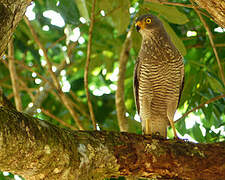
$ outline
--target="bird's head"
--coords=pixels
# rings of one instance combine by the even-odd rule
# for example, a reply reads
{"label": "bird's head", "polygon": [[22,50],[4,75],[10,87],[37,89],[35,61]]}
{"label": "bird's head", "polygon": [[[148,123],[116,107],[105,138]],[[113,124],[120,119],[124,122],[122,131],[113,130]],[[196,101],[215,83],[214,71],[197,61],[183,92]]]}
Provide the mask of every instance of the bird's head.
{"label": "bird's head", "polygon": [[146,15],[139,16],[136,20],[135,25],[137,31],[141,33],[142,36],[148,35],[148,34],[153,32],[155,31],[159,31],[161,29],[165,29],[161,27],[163,26],[161,21],[155,16],[150,14],[146,14]]}

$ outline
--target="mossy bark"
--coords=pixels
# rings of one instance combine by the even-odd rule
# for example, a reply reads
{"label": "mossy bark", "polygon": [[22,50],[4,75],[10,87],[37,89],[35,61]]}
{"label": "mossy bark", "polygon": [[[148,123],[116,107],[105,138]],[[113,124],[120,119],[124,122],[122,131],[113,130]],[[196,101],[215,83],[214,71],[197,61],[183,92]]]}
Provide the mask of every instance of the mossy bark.
{"label": "mossy bark", "polygon": [[194,0],[199,6],[207,11],[208,11],[208,13],[212,16],[214,21],[220,26],[224,28],[225,28],[225,1],[223,0]]}
{"label": "mossy bark", "polygon": [[225,179],[225,143],[203,144],[196,144],[179,140],[168,140],[157,137],[145,136],[134,134],[114,132],[98,131],[73,131],[57,127],[45,121],[37,119],[8,108],[0,107],[0,171],[8,171],[20,175],[28,179],[62,179],[77,179],[81,180],[96,179],[103,179],[107,177],[129,176],[164,179],[168,178],[179,179]]}
{"label": "mossy bark", "polygon": [[22,18],[25,12],[27,6],[30,4],[31,0],[0,0],[0,57],[1,57],[12,35],[15,29],[19,22]]}

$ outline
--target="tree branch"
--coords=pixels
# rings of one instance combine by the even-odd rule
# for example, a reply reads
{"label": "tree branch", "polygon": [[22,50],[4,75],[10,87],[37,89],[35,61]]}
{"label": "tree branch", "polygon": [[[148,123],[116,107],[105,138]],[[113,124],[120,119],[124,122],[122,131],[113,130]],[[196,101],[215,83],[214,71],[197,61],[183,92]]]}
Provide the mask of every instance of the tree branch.
{"label": "tree branch", "polygon": [[11,39],[8,45],[8,61],[9,59],[8,66],[9,69],[12,85],[14,97],[16,108],[18,111],[22,111],[22,104],[20,96],[19,87],[18,77],[16,71],[14,55],[14,50],[13,39]]}
{"label": "tree branch", "polygon": [[182,7],[193,8],[193,5],[191,4],[187,4],[174,2],[170,2],[158,0],[146,0],[144,1],[151,2],[157,2],[161,4],[168,5],[178,6]]}
{"label": "tree branch", "polygon": [[72,126],[69,124],[60,119],[51,113],[47,110],[46,110],[43,108],[41,108],[41,111],[46,115],[52,118],[53,119],[54,119],[58,122],[66,127],[67,127],[73,130],[78,130],[76,127]]}
{"label": "tree branch", "polygon": [[24,18],[25,22],[29,28],[33,37],[35,41],[39,47],[43,52],[44,57],[46,61],[48,68],[49,69],[47,69],[53,81],[53,83],[56,89],[59,90],[61,89],[60,85],[55,74],[52,70],[52,65],[49,58],[47,54],[47,51],[42,44],[39,39],[37,34],[36,33],[34,29],[29,21],[26,16]]}
{"label": "tree branch", "polygon": [[33,102],[34,100],[34,95],[31,93],[38,90],[34,88],[28,88],[26,83],[21,79],[19,79],[19,84],[21,85],[20,88],[18,89],[22,89],[21,87],[23,87],[23,88],[28,94],[30,97]]}
{"label": "tree branch", "polygon": [[93,129],[96,130],[96,124],[93,108],[90,97],[88,87],[88,71],[90,62],[91,50],[92,38],[92,34],[94,22],[95,12],[95,8],[96,0],[93,0],[92,3],[91,20],[89,30],[89,37],[87,49],[87,55],[85,68],[84,77],[84,83],[86,95],[89,109],[89,111],[93,126]]}
{"label": "tree branch", "polygon": [[[173,2],[168,2],[165,0],[166,1],[156,0],[144,0],[148,2],[154,2],[152,3],[156,2],[164,5],[169,5],[183,7],[190,8],[194,8],[194,6],[193,4],[188,4]],[[207,14],[205,12],[201,11],[199,6],[195,6],[197,8],[198,8],[200,13],[209,18],[212,19],[212,17],[211,17]]]}
{"label": "tree branch", "polygon": [[[40,72],[35,71],[30,67],[25,64],[21,61],[18,60],[14,62],[17,64],[20,64],[18,65],[25,69],[31,72],[32,72],[36,73],[38,77],[40,77],[43,81],[47,83],[47,82],[51,83],[51,81],[46,78],[39,73]],[[53,84],[52,85],[53,87]]]}
{"label": "tree branch", "polygon": [[[26,113],[31,115],[35,113],[38,107],[39,108],[40,108],[42,103],[46,98],[48,95],[48,93],[49,91],[54,89],[54,86],[52,82],[51,78],[46,78],[39,73],[35,71],[33,71],[30,67],[20,64],[23,67],[27,69],[32,72],[34,72],[46,83],[43,86],[43,87],[42,91],[39,90],[36,95],[33,102],[33,106],[31,107],[28,106],[25,111]],[[61,70],[65,68],[68,64],[64,63],[66,62],[64,60],[63,62],[57,69],[55,73],[57,77],[60,74]],[[15,61],[18,62],[20,61]]]}
{"label": "tree branch", "polygon": [[[221,78],[224,85],[225,87],[225,82],[224,73],[219,57],[214,43],[213,38],[212,32],[210,30],[206,22],[202,16],[199,11],[194,4],[193,5],[195,11],[198,15],[206,30],[208,34],[210,42],[214,52],[216,58],[220,73]],[[192,0],[190,1],[193,3],[192,1]]]}
{"label": "tree branch", "polygon": [[124,96],[124,82],[126,69],[126,65],[129,57],[129,53],[131,46],[131,29],[127,34],[127,36],[122,47],[119,60],[119,71],[117,84],[116,99],[115,98],[116,102],[117,117],[120,129],[120,131],[127,132],[128,132],[128,121],[125,115],[126,111]]}
{"label": "tree branch", "polygon": [[72,101],[72,105],[81,113],[84,114],[82,115],[89,119],[89,114],[83,109],[85,109],[82,103],[79,99],[75,94],[75,93],[71,91],[69,92],[73,99],[74,101],[75,99],[76,103]]}
{"label": "tree branch", "polygon": [[0,3],[0,10],[1,8],[0,15],[0,40],[1,38],[0,45],[0,56],[1,58],[7,45],[15,29],[22,18],[26,9],[26,8],[31,2],[31,0],[16,0],[12,2],[7,0],[1,0]]}
{"label": "tree branch", "polygon": [[53,83],[55,87],[58,92],[57,95],[59,96],[63,103],[69,111],[71,115],[75,121],[80,130],[84,130],[84,129],[79,119],[77,114],[72,107],[71,102],[71,101],[62,91],[58,80],[55,74],[52,70],[52,66],[49,58],[47,54],[47,51],[42,44],[38,38],[38,37],[34,29],[27,18],[25,16],[24,19],[28,27],[29,27],[35,41],[43,52],[45,59],[47,63],[48,69],[48,71],[52,79]]}
{"label": "tree branch", "polygon": [[43,120],[39,120],[11,109],[0,107],[0,167],[1,171],[8,171],[22,176],[27,179],[48,179],[55,180],[59,179],[64,180],[68,179],[83,180],[97,180],[111,177],[126,176],[132,176],[146,178],[169,179],[225,179],[225,143],[203,144],[199,144],[187,142],[180,140],[174,140],[162,139],[158,137],[145,136],[134,134],[114,132],[98,131],[73,131],[59,128]]}
{"label": "tree branch", "polygon": [[213,18],[216,23],[220,26],[224,28],[225,28],[225,2],[222,0],[223,1],[213,0],[206,0],[208,1],[202,0],[194,0],[199,6],[207,11],[208,11],[208,12]]}
{"label": "tree branch", "polygon": [[176,123],[185,117],[192,112],[196,111],[196,110],[201,108],[205,106],[207,104],[209,104],[222,98],[225,98],[225,94],[218,96],[208,100],[208,101],[205,102],[194,108],[187,112],[182,115],[182,117],[181,117],[174,122]]}

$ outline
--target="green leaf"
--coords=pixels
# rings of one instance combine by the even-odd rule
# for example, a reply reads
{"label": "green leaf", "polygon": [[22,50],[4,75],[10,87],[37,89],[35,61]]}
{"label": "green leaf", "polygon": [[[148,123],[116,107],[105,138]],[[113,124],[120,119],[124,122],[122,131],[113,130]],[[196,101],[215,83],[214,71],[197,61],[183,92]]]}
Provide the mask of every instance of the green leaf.
{"label": "green leaf", "polygon": [[225,88],[222,82],[217,76],[212,73],[208,71],[207,74],[208,72],[208,81],[213,90],[218,93],[223,93],[225,92]]}
{"label": "green leaf", "polygon": [[145,9],[146,7],[153,11],[157,12],[158,13],[170,22],[176,24],[184,24],[188,22],[189,21],[186,15],[177,10],[177,8],[173,6],[169,6],[157,3],[155,3],[145,2],[144,5]]}
{"label": "green leaf", "polygon": [[130,20],[129,8],[128,8],[130,5],[129,0],[117,0],[117,7],[118,7],[110,16],[112,17],[113,23],[118,32],[119,35],[125,32],[128,27]]}
{"label": "green leaf", "polygon": [[54,2],[56,1],[48,0],[47,3],[48,8],[58,12],[63,18],[66,24],[70,24],[77,25],[80,23],[79,18],[80,16],[78,8],[74,1],[66,0],[60,0],[58,5]]}
{"label": "green leaf", "polygon": [[185,123],[185,119],[182,119],[176,123],[175,126],[179,133],[180,133],[183,137],[184,135],[187,131]]}
{"label": "green leaf", "polygon": [[96,4],[97,10],[104,10],[106,13],[112,10],[114,5],[116,1],[111,1],[111,2],[108,0],[100,0],[102,1],[97,1]]}
{"label": "green leaf", "polygon": [[169,24],[161,18],[159,19],[162,21],[165,28],[167,32],[170,36],[171,39],[174,44],[178,49],[183,56],[187,55],[186,54],[186,49],[183,43],[183,42],[176,34]]}
{"label": "green leaf", "polygon": [[59,3],[58,10],[59,12],[62,16],[67,24],[79,25],[77,24],[81,23],[79,21],[79,17],[80,17],[78,9],[74,1],[64,0],[60,0],[60,5]]}
{"label": "green leaf", "polygon": [[[130,17],[129,10],[130,4],[129,0],[115,0],[111,1],[105,0],[101,0],[103,1],[97,2],[97,8],[100,12],[100,10],[104,10],[106,16],[107,20],[111,21],[111,23],[116,29],[119,35],[125,32],[125,31],[128,27],[130,21]],[[107,18],[109,17],[113,19],[111,19]]]}
{"label": "green leaf", "polygon": [[203,112],[205,117],[201,120],[204,126],[204,127],[209,128],[212,126],[214,121],[212,117],[213,109],[213,108],[212,104],[209,104],[207,108],[205,107],[201,108],[201,109]]}
{"label": "green leaf", "polygon": [[205,139],[200,128],[200,125],[197,123],[195,123],[195,124],[191,130],[191,134],[190,132],[191,135],[196,141],[201,142],[205,142]]}
{"label": "green leaf", "polygon": [[88,21],[90,21],[88,12],[85,0],[74,0],[79,10],[81,16],[83,17]]}
{"label": "green leaf", "polygon": [[140,33],[139,33],[135,30],[133,30],[133,32],[131,36],[132,40],[132,47],[136,50],[134,51],[138,52],[141,46],[141,38],[142,40]]}
{"label": "green leaf", "polygon": [[127,131],[134,133],[141,134],[142,132],[141,123],[133,119],[128,118],[130,119],[128,119],[128,124],[129,130]]}

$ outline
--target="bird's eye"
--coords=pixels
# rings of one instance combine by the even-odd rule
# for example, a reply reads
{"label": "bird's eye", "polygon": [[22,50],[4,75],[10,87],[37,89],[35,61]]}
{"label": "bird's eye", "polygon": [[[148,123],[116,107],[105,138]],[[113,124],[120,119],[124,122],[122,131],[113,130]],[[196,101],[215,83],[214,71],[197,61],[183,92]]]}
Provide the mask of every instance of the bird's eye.
{"label": "bird's eye", "polygon": [[147,18],[146,21],[147,24],[150,24],[151,23],[151,19],[149,18]]}

